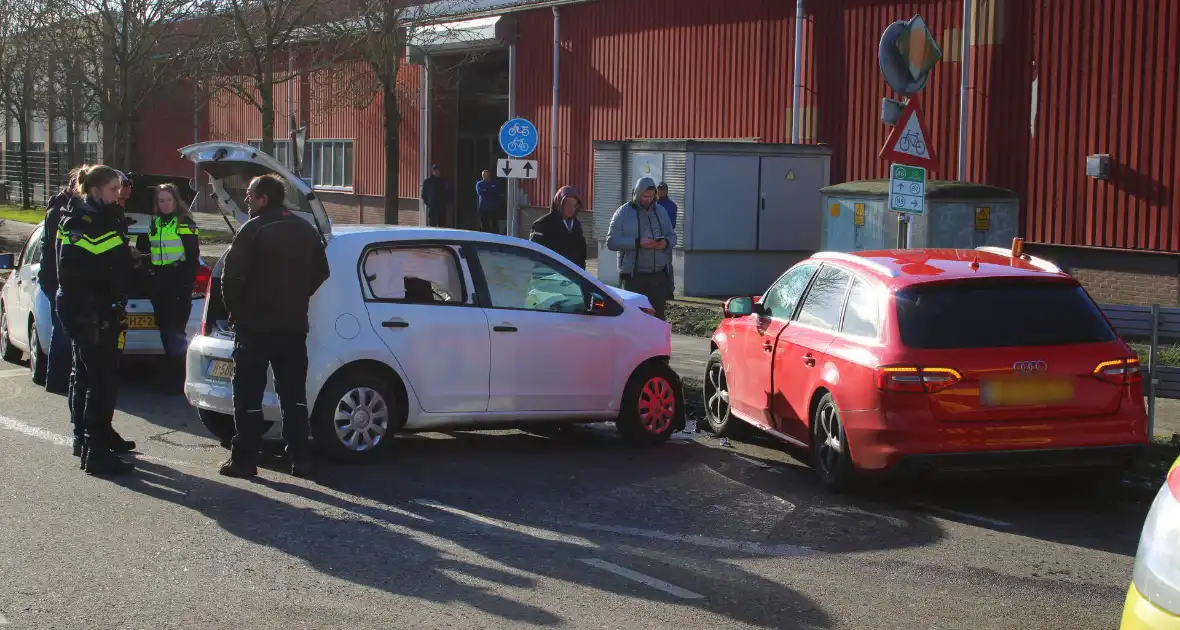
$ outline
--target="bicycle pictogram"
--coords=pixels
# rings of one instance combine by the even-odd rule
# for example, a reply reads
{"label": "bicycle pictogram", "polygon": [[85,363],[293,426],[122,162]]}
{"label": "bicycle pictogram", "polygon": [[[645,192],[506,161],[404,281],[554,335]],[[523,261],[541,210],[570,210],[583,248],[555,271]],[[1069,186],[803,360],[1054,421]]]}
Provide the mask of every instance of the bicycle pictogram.
{"label": "bicycle pictogram", "polygon": [[897,145],[899,150],[903,152],[910,152],[911,148],[914,153],[920,156],[926,154],[926,144],[921,140],[921,135],[915,132],[911,131],[902,136]]}
{"label": "bicycle pictogram", "polygon": [[[524,139],[519,137],[508,143],[507,150],[512,152],[519,151],[528,151],[528,146],[527,142],[523,140]],[[526,134],[527,136],[527,129]],[[511,136],[511,130],[510,133]]]}

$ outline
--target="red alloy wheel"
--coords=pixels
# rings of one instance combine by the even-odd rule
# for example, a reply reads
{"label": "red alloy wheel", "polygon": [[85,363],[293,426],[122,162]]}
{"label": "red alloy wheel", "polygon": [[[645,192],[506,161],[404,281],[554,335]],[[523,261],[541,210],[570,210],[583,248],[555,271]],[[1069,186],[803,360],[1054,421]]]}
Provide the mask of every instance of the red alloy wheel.
{"label": "red alloy wheel", "polygon": [[650,379],[644,384],[639,396],[638,406],[640,421],[645,430],[653,434],[659,434],[665,431],[673,421],[676,409],[676,398],[674,390],[667,379],[658,376]]}

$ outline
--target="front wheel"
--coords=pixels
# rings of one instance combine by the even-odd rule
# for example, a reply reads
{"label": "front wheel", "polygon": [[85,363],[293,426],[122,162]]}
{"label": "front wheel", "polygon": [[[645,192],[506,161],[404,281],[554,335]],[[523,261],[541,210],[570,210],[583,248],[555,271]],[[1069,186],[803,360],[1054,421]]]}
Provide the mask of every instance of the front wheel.
{"label": "front wheel", "polygon": [[660,363],[643,366],[633,374],[625,389],[619,416],[616,422],[617,429],[624,439],[636,446],[652,446],[667,441],[683,420],[684,409],[683,395],[678,376],[668,365]]}
{"label": "front wheel", "polygon": [[854,484],[856,474],[848,446],[846,435],[838,409],[831,394],[826,392],[815,408],[812,418],[812,450],[814,465],[823,484],[834,491],[841,492],[851,489]]}
{"label": "front wheel", "polygon": [[44,386],[47,378],[48,357],[41,347],[37,326],[35,321],[30,324],[29,341],[29,363],[31,379],[33,383],[39,386]]}
{"label": "front wheel", "polygon": [[11,363],[18,363],[22,357],[22,352],[11,344],[9,336],[9,328],[6,310],[2,304],[0,304],[0,357],[4,361]]}
{"label": "front wheel", "polygon": [[710,430],[715,434],[722,437],[730,436],[736,432],[736,424],[741,423],[731,415],[729,386],[720,351],[715,349],[709,357],[706,366],[703,393],[706,417]]}

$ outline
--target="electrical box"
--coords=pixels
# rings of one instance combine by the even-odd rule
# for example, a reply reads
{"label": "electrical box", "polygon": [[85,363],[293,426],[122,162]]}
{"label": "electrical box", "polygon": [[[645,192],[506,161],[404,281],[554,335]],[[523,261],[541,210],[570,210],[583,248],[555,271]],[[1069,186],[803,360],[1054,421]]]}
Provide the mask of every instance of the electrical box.
{"label": "electrical box", "polygon": [[1102,180],[1109,180],[1111,175],[1111,165],[1112,163],[1110,154],[1095,154],[1087,157],[1086,164],[1086,175],[1089,177]]}
{"label": "electrical box", "polygon": [[[973,249],[982,246],[1009,246],[1012,239],[1019,235],[1019,200],[1013,191],[991,186],[961,182],[933,181],[927,184],[926,209],[922,215],[910,215],[910,248],[927,248]],[[849,252],[897,248],[898,214],[887,209],[889,180],[873,180],[844,183],[824,188],[822,218],[824,223],[821,248],[827,251]]]}

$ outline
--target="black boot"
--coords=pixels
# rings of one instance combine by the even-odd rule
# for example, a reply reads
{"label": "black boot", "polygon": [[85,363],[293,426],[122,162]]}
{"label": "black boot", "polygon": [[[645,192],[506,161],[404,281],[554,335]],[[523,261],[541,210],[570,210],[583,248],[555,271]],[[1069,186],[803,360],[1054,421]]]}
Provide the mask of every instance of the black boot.
{"label": "black boot", "polygon": [[74,437],[72,441],[72,448],[74,457],[81,457],[83,450],[84,438]]}
{"label": "black boot", "polygon": [[136,450],[136,442],[130,440],[126,440],[112,427],[109,432],[108,437],[108,443],[112,452],[116,453],[130,453]]}
{"label": "black boot", "polygon": [[123,475],[131,473],[135,467],[133,463],[122,460],[111,451],[108,443],[104,440],[96,440],[92,437],[88,437],[83,446],[82,453],[82,470],[92,475]]}
{"label": "black boot", "polygon": [[238,462],[231,457],[222,462],[218,471],[220,475],[229,477],[240,478],[247,478],[255,476],[258,474],[256,465]]}

